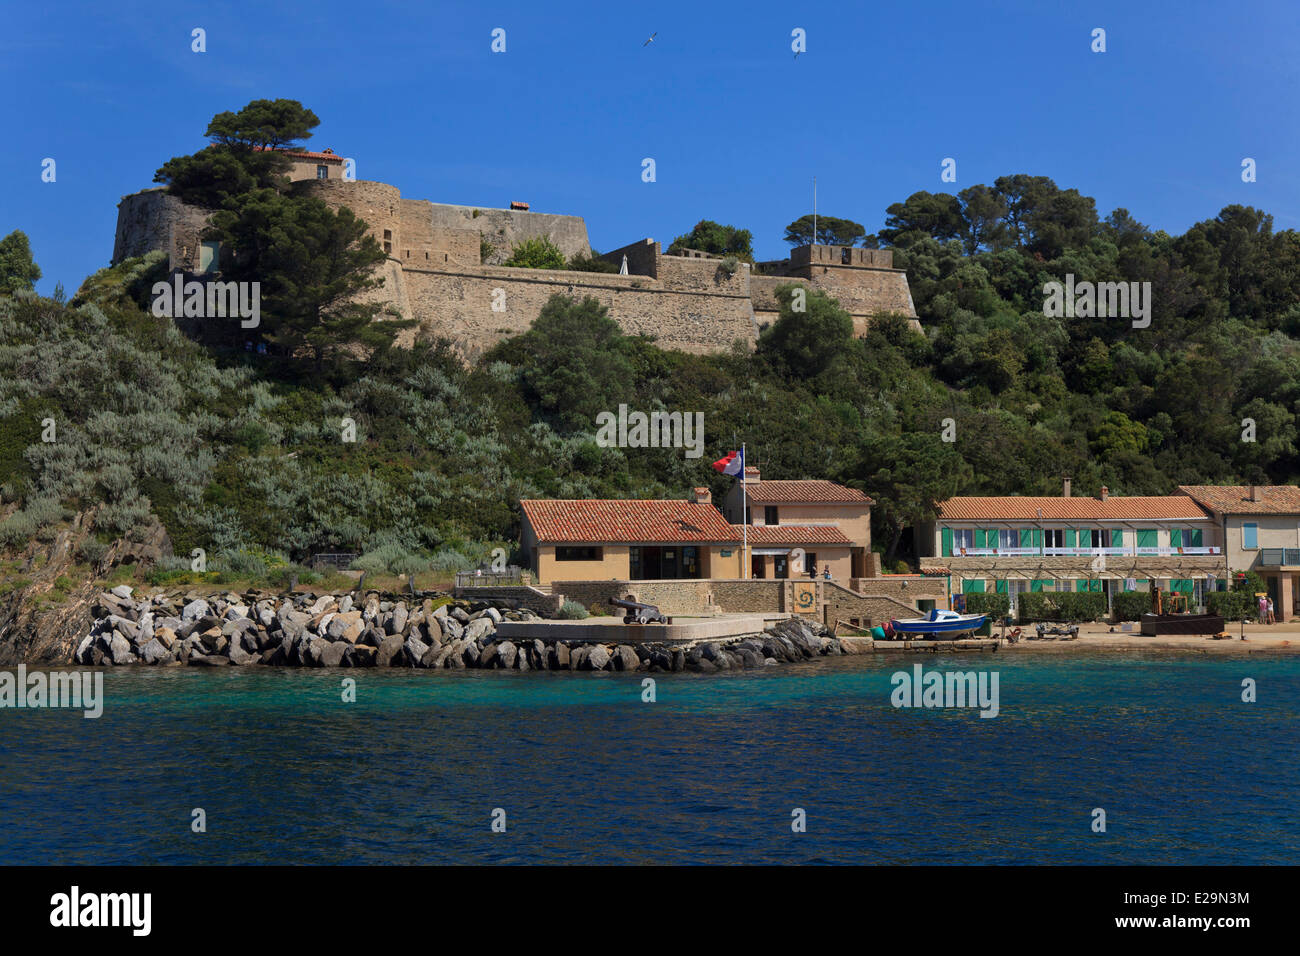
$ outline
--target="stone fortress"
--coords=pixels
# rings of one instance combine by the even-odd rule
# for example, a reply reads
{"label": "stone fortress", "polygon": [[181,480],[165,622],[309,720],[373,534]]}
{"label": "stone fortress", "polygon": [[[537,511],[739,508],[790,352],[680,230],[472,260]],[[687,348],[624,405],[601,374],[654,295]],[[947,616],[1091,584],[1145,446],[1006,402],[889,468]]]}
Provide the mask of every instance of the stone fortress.
{"label": "stone fortress", "polygon": [[[567,257],[590,252],[585,220],[576,216],[452,205],[403,198],[398,188],[384,183],[343,179],[344,159],[328,149],[322,152],[293,151],[291,177],[297,187],[334,208],[347,207],[364,220],[388,257],[378,270],[385,282],[372,296],[419,324],[398,340],[408,342],[418,333],[446,337],[471,362],[501,339],[525,331],[553,293],[598,299],[626,333],[652,335],[661,347],[701,353],[725,350],[738,340],[752,347],[762,327],[778,318],[776,287],[796,281],[831,295],[852,315],[856,333],[862,335],[873,316],[892,311],[908,316],[919,330],[905,272],[892,266],[892,251],[817,245],[795,248],[788,259],[728,268],[721,257],[689,250],[683,255],[664,255],[660,243],[647,238],[602,255],[620,268],[626,256],[626,274],[505,267],[512,246],[530,237],[548,237]],[[201,237],[211,211],[182,203],[160,186],[124,197],[119,204],[112,264],[156,250],[167,252],[172,270],[200,276],[215,271],[220,246]]]}

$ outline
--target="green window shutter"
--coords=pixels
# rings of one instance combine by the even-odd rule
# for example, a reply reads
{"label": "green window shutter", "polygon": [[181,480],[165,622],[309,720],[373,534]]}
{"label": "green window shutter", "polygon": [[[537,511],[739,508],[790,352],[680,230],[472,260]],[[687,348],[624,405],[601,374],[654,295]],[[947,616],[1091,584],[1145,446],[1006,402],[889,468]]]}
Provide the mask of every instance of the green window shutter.
{"label": "green window shutter", "polygon": [[1031,585],[1030,588],[1031,592],[1040,592],[1044,590],[1044,586],[1050,582],[1044,580],[1036,579],[1031,581]]}
{"label": "green window shutter", "polygon": [[962,593],[984,593],[985,589],[985,581],[981,579],[972,580],[968,579],[964,579],[962,583]]}
{"label": "green window shutter", "polygon": [[982,529],[976,529],[974,532],[974,547],[979,548],[984,548],[988,547],[987,540],[987,532]]}
{"label": "green window shutter", "polygon": [[998,531],[995,529],[986,529],[987,541],[987,547],[991,549],[995,549],[999,547]]}
{"label": "green window shutter", "polygon": [[1032,530],[1027,528],[1022,528],[1019,533],[1020,535],[1020,548],[1029,548],[1033,546],[1032,541]]}
{"label": "green window shutter", "polygon": [[1175,591],[1184,592],[1189,594],[1193,592],[1194,588],[1194,583],[1192,579],[1172,579],[1170,587],[1171,591]]}
{"label": "green window shutter", "polygon": [[1123,541],[1124,532],[1120,529],[1112,529],[1110,537],[1111,547],[1116,548],[1120,548],[1124,546]]}
{"label": "green window shutter", "polygon": [[1189,530],[1188,535],[1189,541],[1187,546],[1199,548],[1203,546],[1203,530],[1198,528]]}
{"label": "green window shutter", "polygon": [[1153,548],[1157,547],[1158,541],[1158,532],[1154,529],[1140,529],[1136,532],[1137,538],[1137,548]]}
{"label": "green window shutter", "polygon": [[1031,546],[1035,548],[1041,548],[1043,545],[1043,529],[1033,529],[1033,543]]}
{"label": "green window shutter", "polygon": [[952,556],[953,533],[950,528],[945,527],[941,529],[941,546],[942,556]]}
{"label": "green window shutter", "polygon": [[997,580],[995,584],[995,593],[1004,594],[1008,593],[1008,585],[1006,579]]}
{"label": "green window shutter", "polygon": [[1176,548],[1183,546],[1183,529],[1174,528],[1169,531],[1170,537],[1170,547]]}
{"label": "green window shutter", "polygon": [[1068,547],[1078,547],[1077,540],[1077,532],[1072,529],[1066,529],[1064,536],[1065,546]]}
{"label": "green window shutter", "polygon": [[1099,579],[1090,581],[1090,586],[1089,590],[1093,592],[1099,593],[1103,591],[1102,583]]}
{"label": "green window shutter", "polygon": [[1083,592],[1088,590],[1088,581],[1080,579],[1075,582],[1076,587],[1076,591]]}

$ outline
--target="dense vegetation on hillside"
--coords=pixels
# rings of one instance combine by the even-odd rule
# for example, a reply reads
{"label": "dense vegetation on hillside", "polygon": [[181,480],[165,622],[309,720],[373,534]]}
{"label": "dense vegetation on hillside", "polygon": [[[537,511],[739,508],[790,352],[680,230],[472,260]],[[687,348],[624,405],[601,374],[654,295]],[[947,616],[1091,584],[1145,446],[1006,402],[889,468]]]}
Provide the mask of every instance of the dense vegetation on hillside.
{"label": "dense vegetation on hillside", "polygon": [[[848,315],[819,292],[797,313],[786,286],[780,320],[764,330],[757,350],[698,356],[660,350],[648,339],[625,336],[597,302],[553,298],[528,333],[502,342],[470,369],[440,341],[397,350],[359,324],[340,337],[375,348],[367,362],[346,348],[318,348],[310,359],[196,345],[147,312],[149,281],[162,271],[157,255],[92,275],[72,303],[34,297],[25,239],[9,241],[0,297],[0,511],[0,547],[48,532],[72,510],[102,504],[102,534],[128,534],[152,512],[164,522],[180,555],[197,546],[234,564],[254,565],[270,553],[300,561],[315,551],[364,550],[391,569],[463,567],[516,540],[520,497],[679,496],[705,482],[720,496],[729,484],[708,463],[744,442],[766,477],[828,477],[861,486],[876,498],[877,545],[907,555],[905,528],[932,515],[935,501],[954,494],[1056,494],[1066,473],[1079,493],[1159,494],[1184,483],[1293,482],[1300,476],[1300,238],[1255,209],[1233,205],[1177,237],[1150,231],[1121,209],[1101,220],[1091,199],[1039,177],[1017,175],[952,195],[919,193],[889,208],[885,229],[860,241],[890,246],[907,274],[925,335],[897,316],[883,316],[864,339],[853,339]],[[1044,313],[1044,282],[1074,280],[1151,282],[1151,326],[1137,329],[1127,318],[1048,318]],[[687,458],[683,449],[600,447],[595,416],[624,404],[637,411],[704,413],[703,457]],[[296,215],[231,156],[263,163],[263,152],[219,141],[205,158],[233,184],[221,200],[229,235],[256,242],[254,202],[279,224]],[[325,316],[271,302],[263,312],[276,334],[335,345]],[[202,181],[181,158],[163,167],[188,189]],[[242,113],[214,118],[213,136],[236,137]],[[331,226],[355,249],[364,244],[353,220]],[[310,258],[276,260],[310,272]],[[43,441],[46,419],[56,423],[56,439]]]}

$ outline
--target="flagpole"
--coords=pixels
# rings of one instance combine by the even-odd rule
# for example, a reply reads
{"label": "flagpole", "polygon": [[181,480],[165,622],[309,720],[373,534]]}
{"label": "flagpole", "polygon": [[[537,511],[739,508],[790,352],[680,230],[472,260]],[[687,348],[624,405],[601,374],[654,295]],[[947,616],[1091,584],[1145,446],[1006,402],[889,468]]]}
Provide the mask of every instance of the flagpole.
{"label": "flagpole", "polygon": [[747,551],[747,528],[749,520],[747,502],[747,490],[745,478],[746,470],[746,458],[745,445],[743,442],[741,455],[742,463],[741,476],[742,496],[742,578],[749,578],[749,563]]}

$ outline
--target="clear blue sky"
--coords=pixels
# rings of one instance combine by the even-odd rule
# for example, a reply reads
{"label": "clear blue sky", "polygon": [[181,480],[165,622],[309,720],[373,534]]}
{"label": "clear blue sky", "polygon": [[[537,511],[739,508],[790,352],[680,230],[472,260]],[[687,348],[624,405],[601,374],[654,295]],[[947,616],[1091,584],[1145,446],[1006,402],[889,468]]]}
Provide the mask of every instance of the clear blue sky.
{"label": "clear blue sky", "polygon": [[[1296,107],[1300,74],[1300,3],[1274,2],[1016,2],[654,3],[396,3],[390,2],[216,3],[60,3],[9,5],[0,42],[0,82],[5,90],[5,139],[0,148],[0,233],[24,229],[44,272],[42,293],[61,280],[70,294],[87,274],[109,263],[118,198],[147,186],[164,159],[200,149],[210,116],[260,98],[298,98],[323,120],[308,145],[356,158],[358,178],[392,183],[407,197],[490,207],[528,200],[534,210],[583,215],[598,251],[649,236],[666,243],[704,217],[752,229],[759,258],[784,256],[783,226],[812,208],[812,176],[818,177],[820,211],[881,227],[887,206],[918,190],[953,191],[1015,172],[1045,175],[1096,198],[1102,216],[1121,204],[1151,227],[1177,232],[1237,201],[1272,212],[1277,228],[1300,228]],[[1247,155],[1258,161],[1258,183],[1241,183],[1240,162]],[[796,58],[789,45],[795,27],[806,30],[808,51]],[[939,181],[944,157],[958,160],[955,187]],[[190,52],[193,27],[207,29],[207,53]],[[507,53],[490,52],[491,30],[507,30]],[[1107,30],[1107,53],[1089,50],[1094,27]],[[641,182],[642,158],[657,162],[657,183]],[[57,183],[41,182],[41,161],[57,161]]]}

